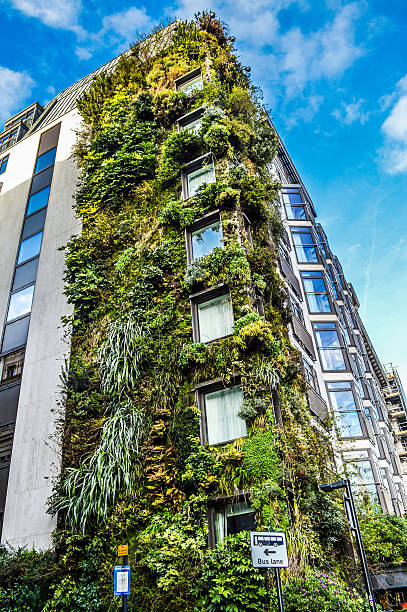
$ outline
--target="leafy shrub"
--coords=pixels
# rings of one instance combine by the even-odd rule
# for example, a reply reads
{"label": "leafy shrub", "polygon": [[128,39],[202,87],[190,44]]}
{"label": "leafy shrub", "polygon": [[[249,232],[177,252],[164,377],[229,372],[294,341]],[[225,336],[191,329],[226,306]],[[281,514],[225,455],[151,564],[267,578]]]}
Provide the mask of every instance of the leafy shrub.
{"label": "leafy shrub", "polygon": [[396,564],[405,562],[407,558],[407,520],[402,517],[398,517],[394,515],[385,515],[375,511],[373,507],[367,507],[360,519],[360,525],[367,558],[372,563],[392,563]]}

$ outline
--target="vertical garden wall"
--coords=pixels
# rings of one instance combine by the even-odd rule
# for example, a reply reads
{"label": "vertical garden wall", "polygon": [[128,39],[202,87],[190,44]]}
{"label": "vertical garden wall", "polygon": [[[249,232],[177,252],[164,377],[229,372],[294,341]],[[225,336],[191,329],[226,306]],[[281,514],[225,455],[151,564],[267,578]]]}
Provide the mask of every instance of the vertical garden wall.
{"label": "vertical garden wall", "polygon": [[[73,305],[71,357],[63,373],[64,403],[61,418],[63,469],[48,511],[59,514],[54,551],[38,555],[22,551],[3,558],[3,597],[27,610],[115,610],[120,604],[112,599],[112,574],[118,544],[128,542],[133,585],[128,608],[134,611],[267,610],[269,600],[264,575],[251,567],[247,532],[240,528],[279,529],[287,533],[292,565],[285,579],[288,610],[364,610],[364,606],[353,588],[352,557],[346,544],[341,510],[334,500],[318,492],[319,480],[335,477],[331,446],[323,425],[310,422],[298,356],[288,341],[285,293],[276,268],[276,248],[283,229],[275,203],[279,187],[270,177],[268,166],[276,152],[277,140],[245,71],[239,63],[223,27],[212,15],[204,14],[189,22],[159,30],[122,57],[113,73],[100,77],[78,104],[84,122],[75,152],[82,173],[75,205],[83,230],[66,245],[66,294]],[[19,568],[14,587],[9,580]]]}

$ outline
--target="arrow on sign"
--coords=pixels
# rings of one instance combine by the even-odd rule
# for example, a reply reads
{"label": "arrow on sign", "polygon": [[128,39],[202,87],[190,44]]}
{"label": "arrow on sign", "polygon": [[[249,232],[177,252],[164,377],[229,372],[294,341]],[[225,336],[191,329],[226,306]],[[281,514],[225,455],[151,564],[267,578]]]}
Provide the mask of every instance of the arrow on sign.
{"label": "arrow on sign", "polygon": [[269,555],[270,554],[274,554],[277,552],[274,550],[265,549],[264,552],[268,557]]}

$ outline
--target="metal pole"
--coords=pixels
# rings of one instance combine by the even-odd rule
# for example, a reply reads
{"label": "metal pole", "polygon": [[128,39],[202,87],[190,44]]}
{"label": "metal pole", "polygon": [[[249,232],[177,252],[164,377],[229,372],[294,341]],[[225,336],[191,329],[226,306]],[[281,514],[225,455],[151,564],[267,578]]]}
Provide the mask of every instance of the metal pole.
{"label": "metal pole", "polygon": [[348,497],[349,508],[351,512],[353,521],[351,523],[351,527],[356,539],[358,550],[360,557],[365,580],[369,603],[371,612],[377,612],[370,576],[367,563],[362,539],[357,515],[352,492],[351,485],[349,479],[345,480],[346,493]]}
{"label": "metal pole", "polygon": [[[128,608],[127,607],[127,595],[122,595],[122,612],[127,612]],[[128,565],[128,556],[124,556],[123,559],[122,564],[124,565]]]}
{"label": "metal pole", "polygon": [[280,576],[280,570],[279,568],[275,568],[276,583],[277,591],[278,602],[279,606],[279,610],[280,612],[284,612],[284,606],[282,594],[282,588]]}

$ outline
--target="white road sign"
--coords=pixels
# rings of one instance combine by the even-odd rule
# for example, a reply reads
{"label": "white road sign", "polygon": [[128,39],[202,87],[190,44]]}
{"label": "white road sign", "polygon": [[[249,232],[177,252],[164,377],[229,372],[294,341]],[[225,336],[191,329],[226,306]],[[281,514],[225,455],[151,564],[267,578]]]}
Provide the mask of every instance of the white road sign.
{"label": "white road sign", "polygon": [[250,532],[252,563],[255,568],[278,568],[289,567],[285,532]]}

